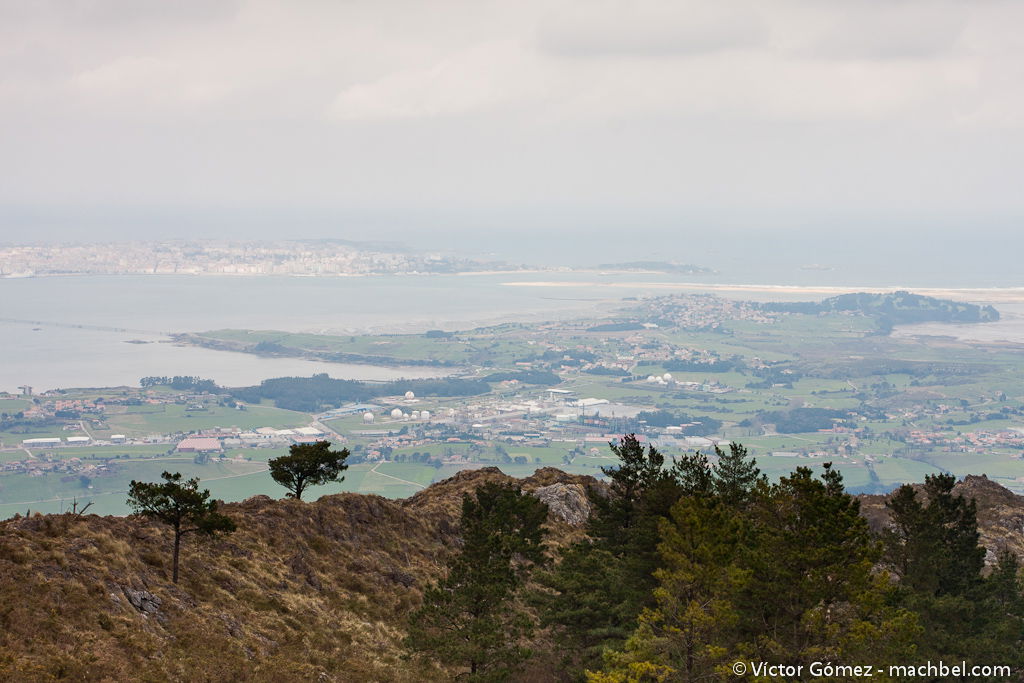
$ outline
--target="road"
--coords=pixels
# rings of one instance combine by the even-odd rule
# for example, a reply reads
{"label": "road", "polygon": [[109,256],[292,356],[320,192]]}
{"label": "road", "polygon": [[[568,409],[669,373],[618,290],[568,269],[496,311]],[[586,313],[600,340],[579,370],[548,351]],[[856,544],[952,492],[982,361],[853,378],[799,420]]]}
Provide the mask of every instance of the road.
{"label": "road", "polygon": [[82,430],[88,437],[94,441],[96,440],[92,433],[88,429],[84,420],[80,420],[79,425]]}
{"label": "road", "polygon": [[418,483],[407,480],[402,479],[388,474],[379,472],[377,468],[383,463],[378,463],[368,472],[372,473],[410,485],[415,486],[421,489],[427,488],[423,485]]}

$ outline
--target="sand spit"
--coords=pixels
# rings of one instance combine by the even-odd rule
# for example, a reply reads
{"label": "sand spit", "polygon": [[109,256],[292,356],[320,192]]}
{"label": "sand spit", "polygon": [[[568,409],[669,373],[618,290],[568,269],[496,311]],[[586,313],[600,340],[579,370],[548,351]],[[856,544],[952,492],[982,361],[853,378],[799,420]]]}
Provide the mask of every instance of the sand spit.
{"label": "sand spit", "polygon": [[1008,288],[926,288],[899,286],[895,285],[886,287],[834,286],[811,286],[722,284],[679,282],[587,282],[530,281],[526,282],[502,282],[503,286],[528,287],[578,287],[676,290],[710,292],[779,295],[789,297],[796,295],[814,295],[833,296],[846,293],[861,292],[881,294],[896,291],[909,291],[917,294],[962,301],[1004,303],[1024,303],[1024,287]]}

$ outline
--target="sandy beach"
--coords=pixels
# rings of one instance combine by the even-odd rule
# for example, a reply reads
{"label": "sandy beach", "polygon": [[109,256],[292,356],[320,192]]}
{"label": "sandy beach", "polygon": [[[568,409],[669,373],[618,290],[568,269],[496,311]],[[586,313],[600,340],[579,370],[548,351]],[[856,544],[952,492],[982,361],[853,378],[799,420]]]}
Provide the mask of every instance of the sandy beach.
{"label": "sandy beach", "polygon": [[887,287],[837,286],[798,286],[755,284],[717,284],[693,282],[585,282],[530,281],[526,282],[502,282],[503,286],[522,287],[587,287],[613,289],[620,288],[641,288],[719,293],[741,293],[771,297],[778,296],[789,299],[797,295],[815,295],[826,297],[855,292],[882,293],[897,291],[909,291],[917,294],[962,301],[989,303],[1024,303],[1024,287],[1006,288],[914,288],[895,285]]}

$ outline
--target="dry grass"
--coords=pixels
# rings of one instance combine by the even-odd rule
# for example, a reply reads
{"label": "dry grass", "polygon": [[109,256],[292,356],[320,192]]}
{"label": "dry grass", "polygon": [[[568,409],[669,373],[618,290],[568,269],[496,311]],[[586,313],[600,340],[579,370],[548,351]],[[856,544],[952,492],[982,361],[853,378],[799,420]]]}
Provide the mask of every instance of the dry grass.
{"label": "dry grass", "polygon": [[[0,679],[24,681],[352,681],[448,681],[451,673],[408,656],[401,646],[406,616],[420,604],[422,588],[438,577],[455,544],[462,496],[486,481],[513,481],[493,468],[459,474],[402,502],[358,494],[331,495],[312,503],[256,497],[223,508],[239,524],[237,533],[211,540],[188,538],[183,548],[181,582],[170,582],[170,534],[166,528],[146,520],[95,516],[49,515],[0,521]],[[161,600],[159,610],[148,615],[130,604],[126,589],[149,591]],[[528,489],[559,481],[594,482],[550,469],[520,483]],[[580,532],[552,522],[554,536],[564,539]]]}
{"label": "dry grass", "polygon": [[[0,523],[0,680],[252,680],[426,680],[443,678],[440,671],[421,668],[402,659],[402,622],[409,609],[419,603],[421,586],[437,575],[448,548],[435,527],[446,519],[423,520],[396,502],[375,497],[344,494],[309,503],[258,498],[224,508],[240,524],[238,533],[211,541],[190,540],[184,549],[181,584],[169,582],[169,532],[150,522],[109,517],[44,516]],[[130,604],[124,591],[129,588],[149,591],[162,601],[155,614],[144,614]]]}
{"label": "dry grass", "polygon": [[[212,540],[189,539],[183,549],[181,583],[170,582],[170,535],[167,529],[149,521],[113,517],[52,515],[0,521],[0,680],[25,681],[426,681],[451,679],[453,673],[409,655],[401,648],[406,618],[420,603],[422,589],[442,573],[445,562],[458,543],[457,529],[462,497],[486,481],[515,482],[494,468],[462,472],[403,501],[345,493],[311,503],[256,497],[223,508],[240,526],[236,534]],[[983,478],[970,477],[956,489],[977,498],[984,544],[1024,551],[1024,499]],[[547,468],[518,483],[527,491],[561,481],[601,489],[597,481]],[[539,632],[540,656],[527,664],[522,680],[553,680],[556,662]],[[554,549],[582,536],[583,531],[549,519],[549,547]],[[159,611],[147,615],[130,604],[126,589],[149,591],[161,600]],[[863,496],[864,513],[876,527],[885,524],[884,497]]]}

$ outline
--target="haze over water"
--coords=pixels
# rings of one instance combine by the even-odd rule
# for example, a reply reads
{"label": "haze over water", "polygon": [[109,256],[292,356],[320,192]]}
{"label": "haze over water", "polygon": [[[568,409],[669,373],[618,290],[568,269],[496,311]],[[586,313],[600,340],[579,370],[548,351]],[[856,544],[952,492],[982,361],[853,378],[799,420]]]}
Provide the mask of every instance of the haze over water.
{"label": "haze over water", "polygon": [[897,217],[833,221],[823,217],[817,227],[771,229],[724,227],[714,217],[701,221],[680,218],[677,225],[637,226],[619,217],[599,221],[588,231],[585,223],[543,231],[524,227],[516,240],[489,230],[429,231],[405,237],[408,243],[427,250],[440,241],[457,247],[464,253],[484,253],[513,263],[581,267],[629,261],[667,261],[712,268],[717,274],[685,279],[715,283],[889,287],[981,288],[1024,286],[1024,272],[1021,268],[1019,255],[1024,252],[1024,234],[1011,225],[974,226],[968,218],[952,227],[953,219],[938,220],[931,226],[915,221],[905,224]]}
{"label": "haze over water", "polygon": [[[434,328],[461,329],[507,321],[524,322],[604,314],[624,305],[623,298],[694,291],[672,288],[673,283],[888,287],[893,286],[1014,287],[1016,269],[991,267],[994,262],[1013,260],[1008,250],[994,252],[989,260],[964,258],[964,269],[937,268],[921,259],[906,260],[907,268],[888,268],[885,259],[900,259],[897,247],[885,252],[873,268],[862,269],[856,251],[821,251],[797,242],[779,258],[755,259],[756,243],[738,242],[727,258],[709,258],[731,243],[719,237],[720,247],[702,250],[669,240],[658,253],[635,243],[632,249],[614,250],[614,241],[579,243],[572,259],[591,265],[629,260],[669,260],[714,268],[718,273],[701,275],[598,272],[533,272],[439,276],[432,275],[328,278],[186,276],[75,276],[0,280],[0,345],[5,349],[5,361],[0,368],[0,389],[11,391],[26,383],[40,390],[61,387],[135,385],[141,376],[186,374],[208,377],[228,386],[254,384],[268,377],[326,372],[335,377],[376,380],[439,375],[440,370],[427,368],[388,368],[267,358],[168,344],[166,334],[237,328],[337,334],[419,332]],[[1024,340],[1020,305],[999,305],[1007,315],[997,326],[969,333],[959,326],[928,326],[919,333],[965,335],[969,338]],[[722,292],[733,298],[820,299],[822,294],[779,292]],[[538,262],[545,252],[525,246],[522,253]],[[555,286],[507,286],[511,283],[555,283]],[[552,235],[550,247],[573,240]],[[154,343],[129,344],[130,339]]]}

